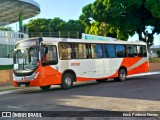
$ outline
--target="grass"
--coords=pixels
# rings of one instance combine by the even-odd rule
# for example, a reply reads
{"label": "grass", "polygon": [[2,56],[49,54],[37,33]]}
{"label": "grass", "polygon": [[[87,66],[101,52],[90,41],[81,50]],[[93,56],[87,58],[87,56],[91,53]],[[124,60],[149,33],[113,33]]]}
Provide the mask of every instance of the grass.
{"label": "grass", "polygon": [[149,62],[152,63],[160,63],[160,57],[155,57],[157,58],[149,58]]}
{"label": "grass", "polygon": [[13,69],[13,65],[0,65],[0,70],[12,70]]}
{"label": "grass", "polygon": [[2,88],[4,87],[1,88],[0,86],[0,92],[8,91],[11,90],[15,90],[19,88],[14,87],[10,87],[4,88],[6,87]]}

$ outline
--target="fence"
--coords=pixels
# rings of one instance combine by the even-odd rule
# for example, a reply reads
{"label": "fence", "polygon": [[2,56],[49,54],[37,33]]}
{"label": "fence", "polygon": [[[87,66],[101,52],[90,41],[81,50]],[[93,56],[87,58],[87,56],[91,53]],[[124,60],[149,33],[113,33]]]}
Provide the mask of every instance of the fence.
{"label": "fence", "polygon": [[12,70],[0,70],[0,90],[2,86],[5,85],[11,85],[13,81],[13,74],[12,76],[13,72]]}
{"label": "fence", "polygon": [[31,32],[29,33],[29,37],[50,37],[65,38],[74,38],[78,39],[81,38],[81,33],[77,31],[64,32],[60,31],[58,32]]}

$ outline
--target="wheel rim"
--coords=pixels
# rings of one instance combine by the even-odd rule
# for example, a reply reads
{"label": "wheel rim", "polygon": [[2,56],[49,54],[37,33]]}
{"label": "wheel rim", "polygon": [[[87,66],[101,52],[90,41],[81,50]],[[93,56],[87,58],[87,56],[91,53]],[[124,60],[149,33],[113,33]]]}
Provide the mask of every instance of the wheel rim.
{"label": "wheel rim", "polygon": [[125,80],[126,76],[126,75],[125,71],[121,71],[120,75],[120,79],[123,80]]}
{"label": "wheel rim", "polygon": [[70,77],[66,77],[65,80],[66,81],[64,81],[67,86],[71,86],[72,82],[72,79]]}

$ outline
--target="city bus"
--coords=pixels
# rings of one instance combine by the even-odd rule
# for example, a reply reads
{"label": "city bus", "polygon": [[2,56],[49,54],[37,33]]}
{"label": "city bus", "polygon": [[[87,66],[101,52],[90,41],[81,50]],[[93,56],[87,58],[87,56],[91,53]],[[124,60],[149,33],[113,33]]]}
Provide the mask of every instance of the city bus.
{"label": "city bus", "polygon": [[58,38],[51,38],[43,37],[41,38],[31,38],[19,41],[15,43],[13,62],[14,60],[13,79],[13,84],[15,87],[19,87],[23,86],[28,87],[35,87],[37,86],[44,90],[50,89],[51,85],[60,85],[62,89],[67,89],[72,88],[74,82],[79,82],[86,81],[95,80],[99,82],[107,80],[112,78],[116,81],[125,81],[127,76],[144,72],[148,71],[149,66],[147,54],[147,48],[146,43],[142,42],[143,41],[131,42],[118,40],[112,39],[114,40],[86,40],[80,39]]}

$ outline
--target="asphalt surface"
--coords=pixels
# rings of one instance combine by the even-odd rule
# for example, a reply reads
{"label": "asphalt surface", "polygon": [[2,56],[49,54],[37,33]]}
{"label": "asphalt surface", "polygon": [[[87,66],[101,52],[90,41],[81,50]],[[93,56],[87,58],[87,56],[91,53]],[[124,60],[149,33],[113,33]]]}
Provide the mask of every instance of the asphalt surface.
{"label": "asphalt surface", "polygon": [[[56,113],[57,115],[56,119],[60,119],[60,116],[64,117],[68,115],[72,112],[79,111],[119,111],[120,113],[124,111],[139,111],[149,111],[147,112],[156,111],[160,111],[160,74],[152,75],[128,78],[125,82],[114,82],[113,80],[105,81],[107,82],[98,83],[94,81],[81,83],[76,84],[72,89],[66,90],[61,90],[60,86],[54,86],[48,91],[43,91],[39,88],[25,88],[18,91],[10,94],[0,95],[0,111],[53,111],[51,112],[58,111],[62,111],[62,113]],[[102,119],[107,119],[105,120],[112,119],[116,119],[111,117],[117,114],[115,112],[107,118],[102,118],[103,117],[107,117],[101,113],[92,113],[84,113],[85,115],[81,115],[76,118],[72,118],[68,117],[63,119],[74,119],[78,120],[93,119],[100,119],[100,118],[95,118],[102,115],[101,120]],[[159,117],[140,117],[142,118],[136,117],[137,118],[129,117],[120,117],[119,115],[118,119],[130,119],[130,120],[135,119],[145,119],[152,120],[154,119],[159,120]],[[94,117],[94,118],[87,118],[89,117]],[[64,112],[65,111],[70,111],[69,112]],[[152,113],[155,114],[157,113]]]}

